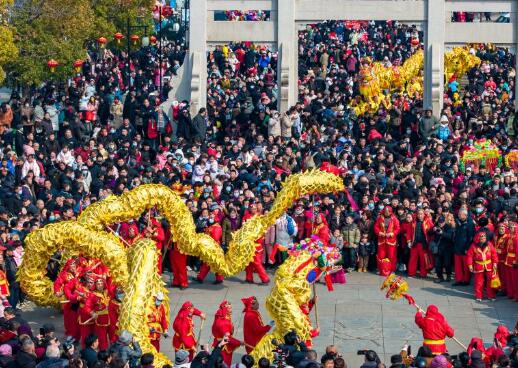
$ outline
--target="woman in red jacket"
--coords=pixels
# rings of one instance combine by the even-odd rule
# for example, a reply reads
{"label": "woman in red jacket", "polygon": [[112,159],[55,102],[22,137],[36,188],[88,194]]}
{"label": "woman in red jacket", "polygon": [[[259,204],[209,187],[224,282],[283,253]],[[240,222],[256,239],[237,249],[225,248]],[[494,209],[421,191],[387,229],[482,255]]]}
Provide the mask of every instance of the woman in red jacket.
{"label": "woman in red jacket", "polygon": [[397,236],[400,230],[400,226],[399,221],[394,214],[391,207],[387,205],[377,219],[374,225],[374,232],[378,239],[378,252],[377,256],[378,260],[378,267],[379,269],[383,259],[388,258],[391,263],[391,270],[395,271],[397,264]]}

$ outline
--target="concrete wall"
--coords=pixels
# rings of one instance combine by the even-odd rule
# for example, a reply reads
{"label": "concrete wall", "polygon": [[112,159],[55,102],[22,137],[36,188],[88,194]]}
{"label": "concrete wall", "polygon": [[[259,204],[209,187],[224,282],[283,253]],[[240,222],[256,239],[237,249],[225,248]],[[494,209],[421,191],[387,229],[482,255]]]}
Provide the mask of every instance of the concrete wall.
{"label": "concrete wall", "polygon": [[[473,42],[498,44],[508,46],[518,50],[518,0],[317,0],[191,0],[190,48],[182,76],[190,88],[193,112],[206,104],[206,61],[207,43],[220,44],[235,41],[251,41],[261,43],[272,43],[279,52],[278,83],[280,93],[279,108],[282,112],[297,101],[298,38],[297,31],[303,24],[320,22],[328,19],[340,20],[395,20],[407,22],[421,23],[425,32],[425,106],[432,106],[437,115],[442,105],[443,75],[443,57],[445,48],[455,45],[462,45]],[[226,10],[249,10],[252,9],[269,10],[273,13],[270,22],[214,22],[213,11]],[[450,23],[452,11],[489,12],[511,12],[511,23]]]}

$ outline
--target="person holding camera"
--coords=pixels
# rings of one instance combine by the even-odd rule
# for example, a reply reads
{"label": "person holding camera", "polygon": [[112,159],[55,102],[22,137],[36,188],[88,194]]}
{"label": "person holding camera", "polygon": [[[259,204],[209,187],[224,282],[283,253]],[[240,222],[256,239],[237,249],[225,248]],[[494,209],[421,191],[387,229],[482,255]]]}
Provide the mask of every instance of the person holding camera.
{"label": "person holding camera", "polygon": [[142,351],[138,342],[134,338],[132,334],[128,331],[124,330],[120,334],[119,338],[110,348],[110,352],[115,355],[125,363],[129,363],[130,368],[137,368],[139,361],[139,359],[142,355]]}

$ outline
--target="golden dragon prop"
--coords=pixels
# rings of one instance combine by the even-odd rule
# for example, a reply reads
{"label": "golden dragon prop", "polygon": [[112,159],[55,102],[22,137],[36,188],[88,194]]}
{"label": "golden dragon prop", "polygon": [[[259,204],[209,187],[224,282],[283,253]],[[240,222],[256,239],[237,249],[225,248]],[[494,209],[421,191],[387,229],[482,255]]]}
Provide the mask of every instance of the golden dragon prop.
{"label": "golden dragon prop", "polygon": [[[155,366],[160,367],[171,363],[165,355],[157,353],[149,341],[146,317],[153,302],[153,295],[160,290],[167,294],[162,281],[156,272],[157,254],[153,241],[142,239],[127,251],[118,237],[106,231],[108,226],[140,217],[147,209],[156,208],[171,225],[173,240],[182,253],[198,257],[210,266],[211,270],[226,276],[233,275],[243,270],[254,257],[256,242],[293,202],[303,195],[343,191],[344,187],[341,178],[330,173],[314,169],[304,173],[292,175],[286,179],[269,213],[249,219],[242,227],[233,233],[228,251],[225,255],[219,244],[206,234],[195,232],[195,225],[191,213],[179,195],[165,186],[149,184],[140,186],[118,197],[112,196],[89,206],[75,221],[67,221],[48,225],[29,234],[25,240],[26,252],[18,273],[18,277],[22,288],[35,303],[45,306],[59,306],[61,300],[54,295],[52,281],[46,277],[46,267],[49,259],[57,250],[64,250],[68,256],[79,255],[100,259],[109,269],[114,282],[122,287],[126,295],[123,301],[119,321],[119,330],[125,329],[131,332],[141,344],[143,351],[155,354]],[[273,348],[272,338],[282,338],[288,331],[295,330],[303,340],[310,339],[310,325],[298,306],[308,302],[310,295],[310,288],[306,276],[313,264],[306,265],[296,275],[293,271],[307,261],[309,254],[303,252],[296,257],[290,257],[276,274],[274,287],[267,301],[267,308],[276,323],[276,328],[261,340],[252,354],[257,358],[262,356],[271,357]]]}

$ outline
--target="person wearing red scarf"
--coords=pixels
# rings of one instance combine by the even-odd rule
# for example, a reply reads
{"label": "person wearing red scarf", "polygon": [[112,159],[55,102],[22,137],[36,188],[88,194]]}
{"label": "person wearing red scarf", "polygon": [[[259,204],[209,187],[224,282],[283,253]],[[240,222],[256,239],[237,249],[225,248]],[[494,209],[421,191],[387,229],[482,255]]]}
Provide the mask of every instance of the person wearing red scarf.
{"label": "person wearing red scarf", "polygon": [[420,275],[423,279],[427,276],[427,272],[430,267],[430,265],[426,263],[429,256],[428,246],[430,243],[430,233],[433,228],[433,223],[431,218],[425,214],[424,209],[419,209],[416,214],[416,216],[409,228],[410,233],[406,237],[408,240],[408,245],[410,248],[410,256],[408,268],[408,276],[413,277],[416,275],[418,263],[419,265]]}
{"label": "person wearing red scarf", "polygon": [[383,259],[388,258],[391,263],[391,270],[395,272],[397,264],[397,236],[400,229],[400,225],[399,221],[394,214],[391,207],[387,206],[377,219],[374,225],[374,232],[378,239],[378,252],[377,256],[378,260],[378,269],[380,269],[380,265]]}
{"label": "person wearing red scarf", "polygon": [[249,354],[260,341],[266,333],[270,332],[271,326],[269,325],[264,325],[259,310],[259,304],[255,296],[241,299],[245,307],[243,311],[244,315],[243,326],[243,332],[246,351]]}
{"label": "person wearing red scarf", "polygon": [[231,317],[232,313],[232,304],[225,300],[219,306],[219,308],[215,315],[215,318],[212,327],[212,333],[214,338],[213,347],[216,347],[220,342],[224,338],[228,339],[228,343],[222,348],[221,353],[223,359],[228,368],[232,363],[232,359],[233,351],[241,346],[242,342],[233,337],[234,329]]}
{"label": "person wearing red scarf", "polygon": [[487,240],[487,234],[483,231],[476,235],[473,243],[468,250],[467,255],[467,264],[469,269],[474,275],[474,281],[475,297],[477,301],[482,301],[484,282],[486,283],[486,294],[489,299],[494,300],[495,298],[495,292],[491,286],[491,281],[497,273],[498,256],[496,250],[491,242]]}
{"label": "person wearing red scarf", "polygon": [[415,316],[415,322],[422,331],[424,341],[423,342],[423,346],[428,346],[434,355],[439,355],[447,352],[445,340],[446,336],[452,338],[454,335],[454,331],[435,305],[430,305],[427,309],[426,314],[423,315],[423,311],[419,310]]}
{"label": "person wearing red scarf", "polygon": [[194,354],[196,351],[197,343],[193,329],[194,329],[193,316],[199,316],[203,321],[206,318],[204,314],[193,306],[192,302],[186,301],[182,306],[173,323],[174,334],[172,344],[175,351],[182,350],[188,351],[190,356],[189,360],[192,361]]}

